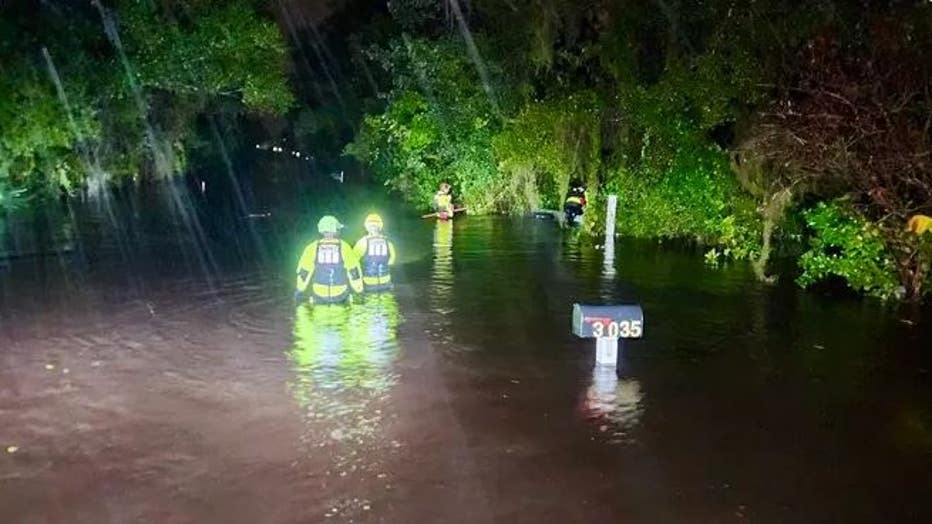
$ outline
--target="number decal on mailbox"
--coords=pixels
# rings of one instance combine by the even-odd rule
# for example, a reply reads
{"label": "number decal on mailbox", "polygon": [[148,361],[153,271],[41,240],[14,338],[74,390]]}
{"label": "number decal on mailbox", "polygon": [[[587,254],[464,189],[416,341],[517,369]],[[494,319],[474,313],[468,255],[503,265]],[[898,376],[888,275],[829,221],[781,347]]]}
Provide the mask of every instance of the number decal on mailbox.
{"label": "number decal on mailbox", "polygon": [[642,320],[624,320],[618,322],[612,321],[608,322],[596,321],[592,323],[593,333],[596,338],[639,338],[643,332]]}

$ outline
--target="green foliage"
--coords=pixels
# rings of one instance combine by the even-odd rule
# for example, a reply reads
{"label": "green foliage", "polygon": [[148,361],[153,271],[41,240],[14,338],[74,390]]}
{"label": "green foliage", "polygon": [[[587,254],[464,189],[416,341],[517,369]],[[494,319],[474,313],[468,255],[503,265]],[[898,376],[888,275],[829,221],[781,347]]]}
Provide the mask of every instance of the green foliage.
{"label": "green foliage", "polygon": [[839,202],[823,202],[804,212],[804,217],[813,234],[810,239],[810,249],[801,256],[800,263],[803,272],[798,279],[799,284],[806,287],[832,276],[841,277],[854,289],[865,294],[885,299],[894,297],[899,286],[893,254],[889,250],[879,229],[872,223]]}
{"label": "green foliage", "polygon": [[[115,45],[101,25],[101,13],[92,6],[50,1],[32,9],[17,4],[7,8],[0,26],[0,51],[5,56],[0,84],[0,186],[9,194],[41,196],[81,188],[92,174],[96,182],[168,174],[155,168],[156,150],[168,160],[167,171],[177,172],[184,168],[189,147],[197,141],[197,118],[205,113],[231,111],[283,112],[293,101],[285,76],[285,45],[274,24],[261,18],[254,0],[190,0],[158,3],[138,0],[118,0],[103,15],[115,30],[133,76],[128,77]],[[232,99],[238,107],[222,103]]]}
{"label": "green foliage", "polygon": [[497,210],[508,205],[501,177],[496,168],[491,143],[496,124],[492,106],[473,65],[460,45],[452,40],[433,43],[420,40],[399,39],[386,49],[371,51],[384,67],[393,71],[394,86],[383,114],[366,116],[355,142],[346,147],[346,152],[368,164],[376,178],[420,206],[428,206],[441,181],[449,182],[462,200],[467,201],[472,209],[479,212]]}
{"label": "green foliage", "polygon": [[[481,54],[500,80],[508,70],[512,84],[494,86],[507,114],[501,122],[490,107],[473,64],[457,38],[398,38],[384,49],[370,49],[368,57],[390,73],[394,85],[383,113],[367,115],[355,142],[345,150],[369,165],[376,177],[414,202],[426,205],[441,179],[452,181],[468,205],[476,211],[522,211],[533,207],[560,208],[570,178],[585,180],[590,188],[590,216],[600,217],[604,194],[619,193],[624,213],[619,215],[619,232],[638,236],[694,238],[728,257],[749,258],[759,249],[761,225],[750,197],[742,193],[730,170],[727,153],[711,137],[715,129],[732,126],[746,108],[761,97],[760,78],[752,57],[731,45],[723,22],[703,40],[703,53],[672,55],[650,83],[643,80],[646,74],[624,75],[619,68],[612,69],[617,76],[608,94],[576,85],[576,71],[591,79],[594,55],[606,41],[588,42],[581,26],[594,22],[574,3],[553,0],[514,11],[480,1],[478,5],[495,31],[488,40],[481,34],[478,41],[492,41],[496,46]],[[548,96],[530,97],[521,79],[528,75],[554,81],[553,88],[540,89]],[[517,49],[527,58],[523,62],[501,46],[518,43],[502,31],[531,35],[530,44]],[[655,18],[626,18],[619,14],[618,31],[627,31],[646,20],[647,27],[660,22]],[[602,228],[596,219],[588,221],[589,231]]]}
{"label": "green foliage", "polygon": [[619,211],[616,229],[621,233],[639,237],[692,238],[703,244],[717,248],[716,253],[731,258],[749,258],[759,250],[759,235],[760,221],[754,211],[753,200],[740,192],[721,155],[710,150],[693,158],[681,157],[671,159],[669,170],[659,171],[644,168],[637,171],[621,169],[614,173],[604,188],[605,192],[619,195]]}
{"label": "green foliage", "polygon": [[178,94],[210,96],[239,96],[247,108],[281,114],[294,102],[285,77],[285,44],[275,23],[257,17],[253,0],[228,2],[192,2],[183,10],[163,13],[151,1],[123,0],[119,5],[119,17],[127,50],[142,86]]}
{"label": "green foliage", "polygon": [[571,179],[577,179],[588,182],[595,188],[601,159],[600,154],[599,102],[594,93],[584,91],[544,101],[530,103],[493,138],[493,145],[499,168],[506,177],[520,180],[525,176],[530,186],[517,194],[529,195],[521,208],[536,207],[555,209],[562,207],[563,198]]}
{"label": "green foliage", "polygon": [[918,245],[916,250],[918,271],[920,271],[921,285],[921,292],[923,297],[932,294],[932,232],[927,232],[915,240]]}
{"label": "green foliage", "polygon": [[741,190],[731,170],[727,153],[711,136],[713,131],[733,126],[743,107],[754,103],[762,96],[756,82],[758,76],[755,66],[748,57],[724,44],[713,42],[711,48],[687,62],[683,59],[672,60],[655,83],[646,86],[625,81],[619,83],[622,111],[626,118],[627,140],[623,140],[620,165],[607,176],[605,191],[619,194],[621,212],[618,219],[618,230],[625,234],[644,237],[692,238],[713,248],[710,257],[751,258],[759,252],[761,223],[751,197]]}
{"label": "green foliage", "polygon": [[3,124],[4,131],[0,137],[0,183],[9,187],[8,193],[12,194],[15,189],[34,190],[56,189],[58,184],[81,178],[83,172],[76,158],[72,153],[72,148],[81,136],[92,137],[98,132],[90,108],[79,106],[79,110],[71,115],[73,125],[69,125],[69,116],[56,94],[52,83],[39,76],[39,71],[24,64],[8,71],[0,77],[0,120]]}
{"label": "green foliage", "polygon": [[[501,111],[491,108],[458,27],[442,3],[400,0],[388,8],[403,32],[386,46],[369,46],[366,60],[381,66],[393,83],[383,106],[369,112],[355,140],[346,150],[368,165],[377,178],[418,204],[426,204],[440,180],[451,180],[473,211],[518,211],[536,207],[560,208],[570,178],[586,180],[589,190],[586,230],[599,232],[607,194],[620,196],[617,231],[632,236],[691,239],[706,248],[706,260],[714,265],[725,259],[749,259],[759,279],[770,282],[766,267],[776,239],[786,235],[786,214],[798,201],[857,193],[859,203],[888,199],[890,192],[855,192],[850,170],[844,169],[830,192],[814,194],[806,182],[814,169],[795,172],[786,158],[773,158],[755,137],[782,124],[765,125],[764,113],[778,99],[800,100],[816,85],[801,76],[812,50],[827,42],[843,42],[814,76],[846,70],[841,55],[889,42],[897,49],[920,48],[909,56],[926,57],[927,40],[908,32],[909,47],[895,37],[901,18],[914,28],[928,28],[930,10],[919,2],[907,3],[895,15],[880,7],[851,8],[847,3],[828,0],[807,4],[782,0],[683,2],[676,1],[576,2],[569,0],[460,1],[490,76]],[[853,287],[874,295],[889,296],[892,282],[921,279],[924,260],[915,245],[897,240],[900,225],[870,226],[872,242],[859,248],[848,240],[820,255],[811,250],[801,262],[808,264],[802,285],[833,274],[847,278]],[[810,225],[817,244],[849,232],[852,223],[868,227],[857,214],[829,220],[815,210],[806,216],[823,221]],[[892,140],[888,147],[860,163],[874,180],[873,161],[889,166],[897,158],[926,173],[912,158],[928,158],[921,149],[902,155],[904,140]],[[859,86],[874,85],[858,81],[818,88],[823,95],[861,115],[871,107],[846,103]],[[926,117],[904,111],[906,100],[922,105],[922,87],[886,92],[903,118],[920,125]],[[867,248],[896,252],[893,281],[888,266],[856,265]],[[911,197],[902,200],[912,208],[926,200],[915,183],[905,184],[897,173],[891,179]],[[801,114],[796,102],[786,106],[794,118],[811,123],[820,113]],[[905,66],[887,77],[917,76],[921,68]],[[812,157],[817,167],[831,163],[820,149]],[[869,141],[856,140],[843,143],[843,154]],[[928,142],[926,135],[912,132],[910,140]],[[848,258],[836,256],[835,250],[856,253]],[[830,128],[842,120],[829,117]]]}

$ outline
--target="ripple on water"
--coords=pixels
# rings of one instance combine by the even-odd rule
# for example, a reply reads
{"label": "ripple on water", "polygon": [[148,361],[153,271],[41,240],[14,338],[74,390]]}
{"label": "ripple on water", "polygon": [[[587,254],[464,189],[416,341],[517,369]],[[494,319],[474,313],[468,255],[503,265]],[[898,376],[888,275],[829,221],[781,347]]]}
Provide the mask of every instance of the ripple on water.
{"label": "ripple on water", "polygon": [[260,336],[270,336],[276,334],[279,328],[276,315],[282,309],[275,306],[283,301],[279,298],[260,295],[249,301],[233,307],[229,311],[227,318],[228,324],[238,331]]}

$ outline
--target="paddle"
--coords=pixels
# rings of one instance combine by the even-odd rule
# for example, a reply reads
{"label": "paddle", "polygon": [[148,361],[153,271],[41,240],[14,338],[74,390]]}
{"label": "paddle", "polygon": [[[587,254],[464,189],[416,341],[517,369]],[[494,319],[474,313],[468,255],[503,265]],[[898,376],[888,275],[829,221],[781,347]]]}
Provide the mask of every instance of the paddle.
{"label": "paddle", "polygon": [[[425,214],[427,215],[421,215],[424,219],[437,217],[440,215],[439,214],[435,212],[436,213]],[[454,210],[454,214],[463,211],[467,209],[464,205],[464,207],[456,208]]]}

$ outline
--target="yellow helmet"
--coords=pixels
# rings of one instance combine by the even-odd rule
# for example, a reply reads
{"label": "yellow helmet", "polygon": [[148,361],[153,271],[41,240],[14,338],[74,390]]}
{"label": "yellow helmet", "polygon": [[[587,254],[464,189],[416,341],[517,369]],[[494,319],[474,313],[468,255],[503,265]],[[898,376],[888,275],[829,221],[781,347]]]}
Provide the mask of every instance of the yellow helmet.
{"label": "yellow helmet", "polygon": [[379,214],[372,213],[367,215],[364,222],[364,226],[368,229],[371,226],[377,227],[379,229],[383,229],[383,221]]}

